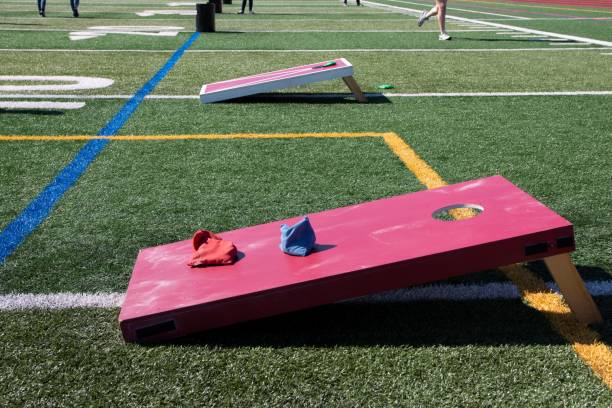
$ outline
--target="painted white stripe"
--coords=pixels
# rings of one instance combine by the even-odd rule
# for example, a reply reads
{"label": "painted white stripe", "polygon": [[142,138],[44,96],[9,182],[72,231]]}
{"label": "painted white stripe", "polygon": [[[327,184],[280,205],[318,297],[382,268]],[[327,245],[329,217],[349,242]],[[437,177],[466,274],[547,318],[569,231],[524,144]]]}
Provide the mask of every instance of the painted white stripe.
{"label": "painted white stripe", "polygon": [[[0,92],[13,91],[11,92],[26,91],[60,91],[94,89],[104,88],[113,84],[115,81],[107,78],[79,76],[43,76],[21,75],[0,75],[0,88]],[[26,82],[31,83],[26,85],[1,85],[4,82]],[[50,83],[46,85],[37,83]]]}
{"label": "painted white stripe", "polygon": [[[533,47],[529,48],[502,48],[460,49],[423,49],[419,48],[407,49],[353,49],[349,48],[341,49],[287,49],[283,50],[273,49],[218,49],[187,50],[186,53],[319,53],[342,52],[366,53],[377,52],[449,52],[453,53],[470,52],[477,52],[481,53],[494,52],[531,52],[554,51],[566,51],[603,50],[601,47],[577,48],[573,49],[565,48],[560,48],[556,49],[539,47]],[[121,52],[130,53],[172,53],[176,50],[158,50],[116,49],[14,49],[0,49],[0,52],[52,52],[75,53],[117,53]]]}
{"label": "painted white stripe", "polygon": [[[422,301],[456,301],[489,300],[519,299],[520,295],[515,285],[509,282],[501,282],[497,283],[471,284],[436,284],[391,291],[345,301],[352,303],[396,303]],[[121,306],[124,297],[124,293],[111,293],[97,292],[93,293],[13,294],[0,295],[0,310],[5,311],[31,309],[41,309],[45,310],[54,309],[85,308],[116,308]],[[585,283],[592,296],[612,296],[612,281],[589,281]],[[554,291],[558,291],[557,286],[549,282],[548,286]]]}
{"label": "painted white stripe", "polygon": [[[157,15],[169,15],[192,16],[196,16],[196,10],[176,9],[167,9],[165,10],[144,10],[140,12],[135,12],[136,15],[142,17],[151,17]],[[299,11],[293,12],[289,12],[281,10],[279,11],[269,11],[265,13],[271,15],[303,15],[304,13]],[[373,12],[361,12],[360,15],[383,15],[389,12],[379,12],[375,11]],[[347,13],[343,10],[341,11],[329,10],[325,10],[324,13],[327,14],[337,14],[339,15]]]}
{"label": "painted white stripe", "polygon": [[[526,91],[524,92],[463,92],[441,93],[366,93],[366,96],[375,97],[379,96],[392,97],[504,97],[543,96],[605,96],[612,95],[612,91],[542,91],[534,92]],[[130,99],[134,95],[87,95],[65,94],[0,94],[0,99],[38,99],[97,100],[120,99]],[[279,93],[275,94],[266,94],[266,97],[274,98],[275,97],[283,98],[290,96],[305,98],[337,98],[341,96],[350,96],[353,94],[347,93],[318,93],[314,94],[304,93]],[[144,99],[171,100],[184,100],[199,99],[199,95],[147,95]]]}
{"label": "painted white stripe", "polygon": [[[238,33],[435,33],[439,31],[435,29],[427,30],[421,30],[417,29],[413,30],[389,29],[377,29],[355,30],[348,29],[344,30],[309,29],[293,30],[284,30],[226,30],[223,32]],[[453,30],[453,32],[491,32],[496,30],[480,26],[475,29],[465,29]]]}
{"label": "painted white stripe", "polygon": [[[612,42],[588,38],[543,31],[520,27],[480,20],[470,19],[461,17],[446,15],[447,20],[451,20],[474,23],[497,28],[506,29],[532,34],[537,34],[545,36],[555,37],[561,39],[570,40],[592,44],[599,45],[606,47],[612,47]],[[404,13],[407,12],[420,14],[421,10],[413,9],[402,7],[388,5],[364,0],[361,4],[377,8],[389,9]]]}
{"label": "painted white stripe", "polygon": [[[520,293],[514,284],[507,282],[503,283],[469,284],[440,284],[397,290],[363,297],[346,301],[352,303],[399,303],[421,301],[456,301],[521,299]],[[592,281],[585,283],[592,296],[608,296],[612,295],[612,281]],[[547,283],[550,289],[556,292],[560,292],[555,283]]]}
{"label": "painted white stripe", "polygon": [[612,91],[551,91],[549,92],[474,92],[452,93],[393,93],[389,94],[385,93],[382,95],[389,97],[511,97],[518,96],[516,97],[529,96],[587,96],[591,95],[593,96],[612,95]]}
{"label": "painted white stripe", "polygon": [[529,34],[513,34],[515,35],[511,35],[511,37],[516,38],[546,38],[539,35]]}
{"label": "painted white stripe", "polygon": [[60,110],[64,110],[79,109],[85,106],[85,102],[61,102],[39,101],[34,102],[32,101],[23,102],[15,101],[0,101],[0,109],[31,109]]}
{"label": "painted white stripe", "polygon": [[[435,29],[416,29],[412,30],[394,29],[366,29],[362,30],[352,29],[337,29],[333,30],[319,29],[280,29],[278,30],[238,29],[223,30],[227,33],[418,33],[439,32]],[[0,28],[0,31],[46,32],[56,32],[89,33],[88,29],[77,32],[73,29],[49,29],[19,28]],[[497,31],[493,28],[488,28],[481,26],[477,26],[466,29],[461,29],[453,30],[453,32],[488,32]],[[193,33],[193,30],[178,30],[170,33],[167,31],[161,36],[176,36],[175,32],[188,33]],[[111,33],[103,33],[99,29],[97,33],[99,37],[103,34],[134,34],[134,31],[128,33],[124,32],[115,31]],[[136,35],[146,35],[140,34],[136,33]]]}
{"label": "painted white stripe", "polygon": [[124,295],[123,293],[66,293],[44,294],[9,294],[0,296],[0,310],[40,309],[62,309],[86,307],[87,308],[109,308],[118,307],[122,304]]}
{"label": "painted white stripe", "polygon": [[577,43],[569,41],[565,43],[557,42],[550,42],[549,45],[554,46],[589,46],[589,44],[583,43]]}
{"label": "painted white stripe", "polygon": [[19,94],[15,93],[11,94],[7,93],[0,93],[0,99],[70,99],[88,100],[103,99],[129,99],[133,97],[133,95],[88,95],[66,94]]}
{"label": "painted white stripe", "polygon": [[[478,14],[494,16],[505,17],[514,20],[530,20],[530,18],[519,16],[503,14],[487,12],[474,10],[464,9],[453,7],[447,9],[450,11],[459,11]],[[406,4],[410,4],[425,7],[432,7],[429,5],[425,5],[421,3],[417,3],[413,2],[397,0],[388,0],[388,1]]]}

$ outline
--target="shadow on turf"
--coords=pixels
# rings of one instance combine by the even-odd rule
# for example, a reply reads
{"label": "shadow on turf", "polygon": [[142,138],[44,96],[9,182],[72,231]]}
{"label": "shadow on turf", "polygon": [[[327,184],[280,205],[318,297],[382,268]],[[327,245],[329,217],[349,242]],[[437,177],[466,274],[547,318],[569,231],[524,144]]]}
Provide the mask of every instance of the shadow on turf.
{"label": "shadow on turf", "polygon": [[464,345],[488,345],[497,346],[507,344],[530,345],[539,344],[544,345],[565,344],[564,340],[553,331],[544,316],[526,306],[518,300],[453,302],[444,301],[399,303],[340,303],[240,324],[193,335],[171,342],[176,345],[197,347],[201,346],[229,348],[240,347],[285,347],[388,346],[401,347],[405,346],[426,347],[437,345],[459,346]]}
{"label": "shadow on turf", "polygon": [[[221,102],[217,103],[293,103],[316,104],[356,104],[360,103],[354,97],[352,93],[264,93]],[[385,104],[392,102],[382,94],[366,94],[369,104]]]}
{"label": "shadow on turf", "polygon": [[4,109],[0,108],[0,114],[26,114],[30,115],[53,116],[57,116],[64,115],[64,111],[52,110],[48,110],[26,109]]}
{"label": "shadow on turf", "polygon": [[[528,307],[519,299],[500,300],[393,302],[343,302],[239,324],[196,334],[170,342],[180,346],[233,348],[238,347],[309,347],[363,346],[424,347],[439,345],[455,346],[472,345],[554,345],[567,344],[566,340],[556,333],[544,315]],[[595,299],[604,318],[604,324],[593,327],[605,344],[612,345],[612,296],[600,296]],[[577,266],[584,280],[610,280],[610,275],[599,267]],[[531,269],[547,281],[552,281],[543,263],[536,263]],[[585,344],[592,342],[593,338],[577,338],[573,340]]]}

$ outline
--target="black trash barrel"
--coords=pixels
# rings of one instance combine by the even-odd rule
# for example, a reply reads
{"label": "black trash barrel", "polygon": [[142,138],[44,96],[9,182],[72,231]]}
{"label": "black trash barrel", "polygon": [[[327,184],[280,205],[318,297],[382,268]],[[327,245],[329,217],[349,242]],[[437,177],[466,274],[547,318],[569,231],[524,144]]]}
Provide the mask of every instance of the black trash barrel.
{"label": "black trash barrel", "polygon": [[218,13],[222,13],[222,4],[223,4],[222,0],[209,0],[209,3],[214,3],[215,5],[215,12]]}
{"label": "black trash barrel", "polygon": [[199,2],[196,6],[196,32],[215,32],[215,3],[210,3],[204,4]]}

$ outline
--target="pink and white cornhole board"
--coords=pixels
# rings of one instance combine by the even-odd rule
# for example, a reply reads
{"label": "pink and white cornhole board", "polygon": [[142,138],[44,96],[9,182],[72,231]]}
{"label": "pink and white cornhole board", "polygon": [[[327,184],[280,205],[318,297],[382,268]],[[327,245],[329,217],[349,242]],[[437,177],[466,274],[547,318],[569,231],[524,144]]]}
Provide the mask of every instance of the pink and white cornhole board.
{"label": "pink and white cornhole board", "polygon": [[[128,342],[161,341],[204,330],[398,288],[435,281],[509,264],[543,258],[563,263],[569,252],[575,249],[572,224],[499,175],[443,187],[316,213],[309,216],[321,249],[306,257],[295,257],[284,254],[279,248],[281,223],[294,224],[300,217],[240,229],[217,234],[225,239],[233,241],[243,255],[234,265],[191,269],[186,264],[193,252],[191,240],[142,249],[138,255],[119,319],[124,338]],[[439,209],[463,203],[484,210],[476,217],[453,221],[434,219],[431,215]],[[584,320],[597,321],[602,318],[583,284],[584,293],[568,302],[579,309],[590,301]],[[564,293],[577,283],[553,275]],[[578,287],[582,282],[575,270],[567,275],[578,279]]]}
{"label": "pink and white cornhole board", "polygon": [[[200,94],[201,103],[209,103],[252,95],[321,81],[342,78],[346,84],[351,90],[359,101],[365,102],[366,100],[352,75],[354,70],[352,64],[344,58],[337,59],[270,72],[218,82],[203,85]],[[335,65],[323,66],[331,61],[335,62]]]}

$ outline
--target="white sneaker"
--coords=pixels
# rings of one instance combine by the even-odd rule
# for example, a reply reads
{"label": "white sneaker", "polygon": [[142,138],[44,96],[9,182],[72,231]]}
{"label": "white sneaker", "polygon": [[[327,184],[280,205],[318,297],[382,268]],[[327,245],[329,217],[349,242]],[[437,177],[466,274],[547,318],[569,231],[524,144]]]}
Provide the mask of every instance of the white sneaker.
{"label": "white sneaker", "polygon": [[425,16],[427,15],[427,11],[423,11],[420,15],[420,16],[417,22],[418,27],[421,27],[429,18]]}
{"label": "white sneaker", "polygon": [[439,40],[442,41],[452,40],[451,36],[446,33],[441,33],[439,36]]}

